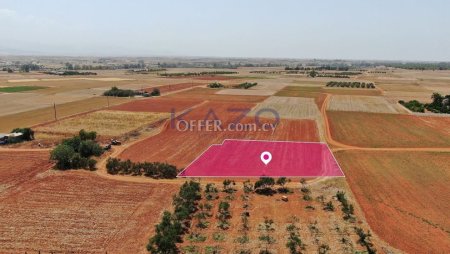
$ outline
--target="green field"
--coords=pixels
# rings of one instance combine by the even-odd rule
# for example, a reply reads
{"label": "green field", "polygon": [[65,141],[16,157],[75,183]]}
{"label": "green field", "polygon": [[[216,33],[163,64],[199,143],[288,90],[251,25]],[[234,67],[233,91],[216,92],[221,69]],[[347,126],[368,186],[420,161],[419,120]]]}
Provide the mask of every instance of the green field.
{"label": "green field", "polygon": [[14,87],[0,87],[0,92],[11,93],[20,92],[31,91],[33,90],[44,89],[48,87],[38,86],[16,86]]}

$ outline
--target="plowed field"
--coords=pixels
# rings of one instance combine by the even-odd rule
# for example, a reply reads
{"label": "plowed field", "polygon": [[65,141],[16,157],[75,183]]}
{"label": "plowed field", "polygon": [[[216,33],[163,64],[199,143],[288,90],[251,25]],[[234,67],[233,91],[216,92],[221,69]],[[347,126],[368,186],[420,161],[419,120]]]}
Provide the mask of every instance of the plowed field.
{"label": "plowed field", "polygon": [[[353,112],[346,112],[328,111],[327,114],[329,119],[332,136],[335,140],[348,145],[363,147],[450,147],[450,136],[446,128],[442,128],[449,121],[443,117],[430,118],[432,117],[419,117],[410,115],[388,114]],[[441,122],[441,127],[437,129],[437,122]],[[431,121],[433,123],[427,123],[423,120]]]}
{"label": "plowed field", "polygon": [[450,188],[448,184],[450,180],[450,153],[406,152],[375,152],[353,151],[342,151],[336,153],[336,157],[340,163],[349,184],[371,227],[378,235],[393,246],[409,253],[446,253],[450,248],[450,217],[449,212]]}
{"label": "plowed field", "polygon": [[[124,151],[119,157],[123,159],[130,159],[134,161],[166,161],[180,167],[185,167],[212,144],[222,143],[223,139],[249,139],[272,140],[305,141],[318,141],[318,135],[315,121],[311,120],[282,120],[273,132],[270,130],[264,131],[260,130],[246,131],[208,131],[204,129],[198,130],[196,125],[192,131],[188,130],[177,130],[175,123],[172,127],[168,123],[162,133],[139,142]],[[216,118],[222,121],[222,125],[226,130],[228,125],[242,114],[242,112],[230,111],[230,109],[249,109],[255,105],[251,103],[239,103],[209,102],[194,110],[181,118],[187,121],[192,120],[212,120]],[[255,118],[251,117],[247,117],[240,121],[243,123],[255,123]],[[261,118],[261,122],[265,121]]]}
{"label": "plowed field", "polygon": [[12,194],[0,196],[0,253],[48,252],[69,253],[67,252],[83,253],[147,253],[145,247],[150,236],[154,231],[154,224],[158,222],[162,210],[170,207],[171,199],[169,198],[177,189],[177,185],[130,183],[103,179],[89,172],[83,171],[62,172],[54,171],[48,171],[23,183]]}

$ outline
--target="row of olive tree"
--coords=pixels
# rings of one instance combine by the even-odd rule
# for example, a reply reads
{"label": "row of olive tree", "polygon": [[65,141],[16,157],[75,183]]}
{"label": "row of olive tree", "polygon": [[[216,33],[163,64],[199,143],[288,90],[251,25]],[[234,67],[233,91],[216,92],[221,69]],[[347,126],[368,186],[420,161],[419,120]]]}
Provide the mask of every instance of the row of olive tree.
{"label": "row of olive tree", "polygon": [[178,253],[179,251],[176,244],[182,242],[182,236],[189,229],[193,215],[197,209],[198,202],[201,198],[201,188],[198,182],[190,181],[184,183],[180,188],[179,193],[173,197],[174,214],[167,211],[164,212],[161,222],[156,226],[155,235],[148,241],[147,250],[152,253]]}

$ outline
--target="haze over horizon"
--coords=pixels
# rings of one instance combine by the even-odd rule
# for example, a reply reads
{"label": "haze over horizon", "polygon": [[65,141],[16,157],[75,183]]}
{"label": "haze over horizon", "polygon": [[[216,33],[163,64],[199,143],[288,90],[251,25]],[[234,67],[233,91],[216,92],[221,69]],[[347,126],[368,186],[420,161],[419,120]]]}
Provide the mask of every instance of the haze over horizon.
{"label": "haze over horizon", "polygon": [[193,2],[181,1],[82,1],[0,1],[0,32],[3,36],[0,42],[0,54],[75,56],[186,56],[271,58],[397,60],[422,61],[450,61],[450,33],[444,31],[450,26],[450,2],[441,0],[426,1],[358,1],[354,0],[313,2],[309,1],[220,1],[214,2],[201,0]]}

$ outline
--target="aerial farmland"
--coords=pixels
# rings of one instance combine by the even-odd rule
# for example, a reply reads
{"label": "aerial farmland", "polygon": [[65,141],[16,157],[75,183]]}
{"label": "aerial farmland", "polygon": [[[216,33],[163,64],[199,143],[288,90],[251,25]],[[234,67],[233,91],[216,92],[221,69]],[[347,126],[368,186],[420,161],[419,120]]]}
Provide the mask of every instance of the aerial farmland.
{"label": "aerial farmland", "polygon": [[[409,83],[412,73],[400,69],[383,68],[389,75],[372,74],[376,69],[368,69],[349,79],[374,82],[376,88],[329,87],[330,78],[310,77],[307,72],[293,76],[288,74],[285,67],[255,68],[241,67],[229,72],[205,68],[195,71],[209,74],[177,74],[176,78],[159,73],[180,73],[182,69],[168,69],[157,73],[135,74],[125,70],[101,71],[95,79],[73,79],[83,85],[71,85],[70,81],[35,72],[1,76],[1,86],[11,88],[0,95],[15,103],[20,96],[36,94],[38,100],[52,89],[55,96],[77,96],[73,101],[61,101],[55,105],[30,107],[32,100],[22,107],[4,108],[0,129],[6,132],[15,127],[33,129],[33,140],[2,145],[0,149],[2,217],[0,235],[2,252],[42,251],[115,252],[130,250],[136,253],[144,253],[155,248],[155,225],[170,212],[177,211],[179,204],[171,199],[188,184],[198,184],[198,195],[192,204],[196,207],[189,216],[184,218],[183,230],[175,246],[182,253],[227,253],[254,250],[285,253],[291,248],[306,252],[327,251],[334,253],[351,253],[368,250],[388,253],[419,252],[425,248],[435,253],[449,247],[446,183],[449,179],[450,141],[447,116],[415,113],[392,99],[392,92],[409,91],[405,96],[427,97],[442,87],[424,82],[412,87]],[[275,178],[273,183],[261,183],[270,178],[177,178],[167,172],[157,173],[166,164],[179,172],[188,166],[210,147],[229,139],[308,142],[327,142],[346,176],[341,178],[320,176],[312,178]],[[69,144],[74,136],[85,137],[90,132],[96,132],[94,141],[103,151],[95,157],[96,166],[86,167],[70,164],[66,170],[59,170],[54,151],[62,144]],[[218,121],[225,130],[213,131],[188,124],[207,120]],[[118,91],[135,91],[136,95],[123,97],[102,95],[112,87],[118,87]],[[426,71],[420,74],[434,81],[440,77]],[[265,130],[252,128],[256,122],[270,126]],[[225,129],[237,121],[243,129]],[[235,87],[246,82],[253,85],[247,89]],[[433,198],[434,193],[444,193],[438,198]],[[147,96],[157,89],[160,94]],[[39,221],[32,222],[32,217],[40,217]],[[424,238],[420,230],[429,232]],[[213,83],[222,87],[210,88]]]}

